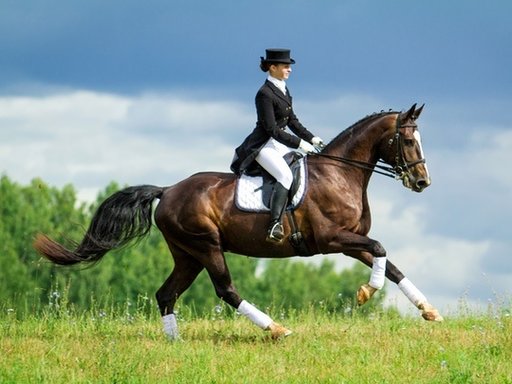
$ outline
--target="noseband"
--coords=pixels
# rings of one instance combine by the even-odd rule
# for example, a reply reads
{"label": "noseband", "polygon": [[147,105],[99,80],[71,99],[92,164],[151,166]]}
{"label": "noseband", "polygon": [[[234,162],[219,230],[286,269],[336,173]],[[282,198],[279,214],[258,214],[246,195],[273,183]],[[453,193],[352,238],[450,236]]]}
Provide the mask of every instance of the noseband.
{"label": "noseband", "polygon": [[396,143],[395,165],[393,166],[379,164],[375,164],[347,158],[339,156],[330,155],[321,153],[315,153],[311,155],[327,158],[376,173],[399,180],[403,180],[410,172],[410,168],[418,164],[427,162],[424,158],[411,162],[407,162],[404,152],[402,134],[400,131],[401,128],[417,128],[416,123],[412,123],[401,125],[399,115],[396,120],[395,130],[395,134],[389,141],[390,147],[395,141]]}

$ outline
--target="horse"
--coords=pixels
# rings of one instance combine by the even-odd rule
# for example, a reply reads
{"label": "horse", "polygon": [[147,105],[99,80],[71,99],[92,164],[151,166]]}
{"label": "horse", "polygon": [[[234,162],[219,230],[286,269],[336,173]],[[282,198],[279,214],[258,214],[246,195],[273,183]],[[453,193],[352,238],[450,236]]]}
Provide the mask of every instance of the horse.
{"label": "horse", "polygon": [[[374,172],[382,173],[402,181],[403,186],[415,192],[421,192],[431,184],[416,120],[424,108],[415,104],[406,111],[383,111],[366,116],[339,134],[318,153],[307,155],[307,189],[301,202],[293,211],[293,216],[284,216],[285,240],[279,243],[265,242],[269,214],[243,211],[234,202],[235,190],[238,176],[232,173],[214,172],[197,173],[171,186],[161,187],[150,185],[130,186],[111,195],[98,207],[82,240],[71,250],[40,233],[36,235],[33,246],[43,256],[54,263],[62,265],[97,262],[109,251],[135,242],[148,234],[154,222],[163,235],[174,260],[173,271],[156,293],[165,334],[172,340],[180,338],[174,310],[175,302],[191,285],[202,270],[206,268],[217,296],[262,329],[269,331],[272,338],[279,338],[291,334],[291,330],[276,322],[268,315],[240,297],[233,283],[224,255],[225,251],[258,258],[284,258],[298,255],[297,248],[289,241],[293,228],[299,228],[304,247],[301,256],[341,253],[358,260],[372,269],[369,282],[361,285],[356,294],[358,304],[365,304],[384,284],[385,277],[395,284],[420,311],[423,318],[430,321],[443,321],[442,317],[415,285],[391,262],[387,260],[386,250],[379,242],[367,236],[372,223],[366,188]],[[157,198],[159,202],[153,210],[153,203]]]}

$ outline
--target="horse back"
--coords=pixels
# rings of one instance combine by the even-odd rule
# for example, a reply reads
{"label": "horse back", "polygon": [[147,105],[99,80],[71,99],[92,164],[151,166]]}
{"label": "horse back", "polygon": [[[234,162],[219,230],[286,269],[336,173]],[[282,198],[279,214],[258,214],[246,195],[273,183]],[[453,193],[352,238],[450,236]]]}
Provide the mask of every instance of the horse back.
{"label": "horse back", "polygon": [[198,228],[193,230],[198,231],[207,217],[213,219],[220,216],[233,202],[234,188],[236,179],[236,175],[231,173],[217,172],[199,172],[171,186],[165,188],[155,211],[155,219],[156,223],[160,228],[171,226],[179,226],[179,223],[186,223],[190,226],[194,223]]}

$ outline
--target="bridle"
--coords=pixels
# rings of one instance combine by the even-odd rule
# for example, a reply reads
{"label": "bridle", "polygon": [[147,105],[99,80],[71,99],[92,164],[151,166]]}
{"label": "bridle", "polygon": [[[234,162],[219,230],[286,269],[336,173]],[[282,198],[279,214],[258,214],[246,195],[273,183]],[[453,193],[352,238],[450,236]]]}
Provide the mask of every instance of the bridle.
{"label": "bridle", "polygon": [[[326,158],[363,169],[402,181],[410,172],[410,168],[418,164],[426,162],[425,157],[412,162],[408,162],[405,156],[403,142],[403,135],[400,130],[402,128],[412,128],[416,130],[417,126],[414,122],[401,125],[399,115],[396,120],[395,129],[395,133],[389,141],[389,145],[391,146],[396,142],[395,165],[391,166],[386,164],[377,164],[351,159],[345,157],[326,154],[320,152],[311,154],[314,156]],[[325,148],[325,144],[322,148]]]}
{"label": "bridle", "polygon": [[399,116],[396,121],[396,128],[394,137],[389,141],[389,146],[396,142],[395,165],[393,168],[394,177],[400,180],[404,179],[410,172],[410,168],[418,164],[426,162],[425,158],[421,158],[417,160],[412,162],[408,162],[405,156],[403,145],[403,140],[402,135],[400,131],[401,128],[410,128],[417,129],[417,124],[413,121],[407,124],[401,125]]}

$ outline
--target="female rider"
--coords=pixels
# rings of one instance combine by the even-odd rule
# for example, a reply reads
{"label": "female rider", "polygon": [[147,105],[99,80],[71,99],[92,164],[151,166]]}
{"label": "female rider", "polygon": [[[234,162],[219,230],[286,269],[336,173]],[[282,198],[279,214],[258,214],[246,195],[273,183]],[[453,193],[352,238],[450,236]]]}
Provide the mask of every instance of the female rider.
{"label": "female rider", "polygon": [[[257,93],[255,100],[257,115],[256,127],[236,150],[231,167],[232,171],[238,174],[244,173],[254,167],[254,160],[271,175],[276,179],[270,202],[270,222],[266,240],[273,242],[280,242],[284,237],[284,232],[282,224],[282,214],[286,206],[289,190],[293,181],[292,173],[283,156],[290,152],[298,149],[307,154],[317,151],[323,144],[322,139],[314,135],[301,124],[293,111],[291,96],[285,82],[292,71],[291,66],[295,61],[290,57],[290,49],[267,49],[265,58],[261,57],[260,67],[262,71],[268,73],[267,79]],[[294,134],[287,131],[285,127],[289,127]]]}

